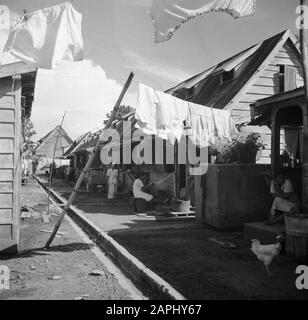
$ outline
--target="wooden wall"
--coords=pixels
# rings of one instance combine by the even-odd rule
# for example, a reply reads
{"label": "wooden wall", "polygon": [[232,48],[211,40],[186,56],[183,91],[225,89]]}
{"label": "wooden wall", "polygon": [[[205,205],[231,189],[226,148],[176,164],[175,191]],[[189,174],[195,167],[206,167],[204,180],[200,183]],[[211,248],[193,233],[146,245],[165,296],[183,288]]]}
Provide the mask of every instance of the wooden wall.
{"label": "wooden wall", "polygon": [[[280,93],[279,65],[285,65],[294,68],[296,87],[300,87],[304,85],[303,79],[303,75],[301,66],[296,49],[289,39],[275,55],[272,60],[268,62],[267,66],[262,70],[256,73],[253,79],[247,85],[241,94],[232,101],[232,103],[227,106],[226,109],[231,111],[232,116],[236,124],[245,123],[249,123],[251,119],[251,104],[256,101]],[[265,126],[258,129],[250,127],[245,130],[256,131],[260,133],[263,141],[266,146],[266,149],[262,151],[262,157],[257,163],[268,164],[270,163],[271,142],[271,133],[268,127]],[[281,141],[281,150],[284,150],[284,138],[282,132]]]}
{"label": "wooden wall", "polygon": [[[57,136],[59,135],[59,131],[54,131],[54,133],[52,133],[52,136],[48,137],[46,141],[42,143],[42,145],[38,147],[36,151],[36,155],[48,158],[53,158],[54,147],[56,142]],[[70,144],[61,134],[60,136],[57,145],[55,157],[58,158],[62,157],[64,153],[70,145]]]}
{"label": "wooden wall", "polygon": [[4,78],[0,79],[0,252],[6,251],[11,252],[16,252],[19,239],[20,203],[21,167],[21,149],[20,151],[21,137],[21,83],[20,78],[16,77],[14,81],[12,78]]}

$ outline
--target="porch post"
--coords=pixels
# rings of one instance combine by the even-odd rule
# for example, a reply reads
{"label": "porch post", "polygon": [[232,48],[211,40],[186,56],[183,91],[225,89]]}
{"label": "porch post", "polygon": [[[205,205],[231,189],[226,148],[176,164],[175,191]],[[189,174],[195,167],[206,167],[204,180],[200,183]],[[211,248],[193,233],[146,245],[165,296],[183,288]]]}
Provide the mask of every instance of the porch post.
{"label": "porch post", "polygon": [[271,161],[272,167],[271,165],[272,173],[271,171],[272,177],[273,178],[278,173],[280,165],[280,123],[278,114],[278,110],[273,110],[271,114],[271,132],[272,130],[271,139]]}
{"label": "porch post", "polygon": [[306,103],[301,106],[302,107],[303,115],[303,205],[304,213],[308,213],[308,112],[306,107]]}

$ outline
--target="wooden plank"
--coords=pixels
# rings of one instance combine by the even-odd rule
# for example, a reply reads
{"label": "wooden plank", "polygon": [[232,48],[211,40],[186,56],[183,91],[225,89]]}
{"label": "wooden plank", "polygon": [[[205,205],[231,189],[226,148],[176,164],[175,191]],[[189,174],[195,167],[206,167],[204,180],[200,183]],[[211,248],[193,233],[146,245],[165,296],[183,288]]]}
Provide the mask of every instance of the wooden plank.
{"label": "wooden plank", "polygon": [[0,223],[4,223],[4,221],[11,221],[12,223],[13,215],[13,210],[11,209],[0,209]]}
{"label": "wooden plank", "polygon": [[8,96],[0,95],[0,108],[3,108],[12,107],[10,106],[14,105],[14,96]]}
{"label": "wooden plank", "polygon": [[4,78],[9,77],[14,75],[18,75],[28,73],[33,72],[37,70],[35,67],[29,65],[22,62],[15,62],[17,63],[13,63],[0,66],[0,78]]}
{"label": "wooden plank", "polygon": [[0,181],[13,181],[13,170],[11,169],[0,169]]}
{"label": "wooden plank", "polygon": [[278,93],[279,93],[279,86],[270,86],[254,84],[251,87],[247,93],[249,95],[254,94],[258,94],[268,96],[274,95]]}
{"label": "wooden plank", "polygon": [[11,182],[0,182],[0,192],[13,192],[13,183]]}
{"label": "wooden plank", "polygon": [[4,225],[0,225],[0,239],[12,239],[12,225],[10,224],[2,224]]}
{"label": "wooden plank", "polygon": [[1,123],[14,123],[15,119],[15,111],[12,109],[0,109],[0,119]]}
{"label": "wooden plank", "polygon": [[4,138],[10,137],[14,138],[14,124],[12,123],[1,123],[0,121],[0,137],[6,137]]}
{"label": "wooden plank", "polygon": [[9,169],[14,168],[14,158],[13,154],[0,154],[0,169]]}
{"label": "wooden plank", "polygon": [[266,76],[260,76],[256,81],[254,85],[255,86],[262,86],[271,87],[275,87],[279,88],[279,77],[277,76],[270,77]]}
{"label": "wooden plank", "polygon": [[13,138],[10,138],[6,139],[0,138],[0,153],[13,153],[14,151],[14,142]]}
{"label": "wooden plank", "polygon": [[0,193],[0,207],[3,208],[11,208],[13,205],[13,196],[12,192],[11,194],[6,194]]}

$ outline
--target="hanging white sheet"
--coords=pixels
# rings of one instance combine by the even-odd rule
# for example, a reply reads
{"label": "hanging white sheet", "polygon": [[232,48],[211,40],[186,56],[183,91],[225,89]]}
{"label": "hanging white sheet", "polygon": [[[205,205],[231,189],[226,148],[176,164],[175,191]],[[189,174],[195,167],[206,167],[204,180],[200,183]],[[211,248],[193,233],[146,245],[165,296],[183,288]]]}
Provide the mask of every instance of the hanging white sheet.
{"label": "hanging white sheet", "polygon": [[74,9],[70,2],[66,2],[59,5],[36,11],[25,16],[20,20],[16,21],[11,28],[9,38],[4,49],[17,58],[28,64],[47,69],[56,69],[61,60],[76,61],[83,59],[83,42],[81,29],[82,15]]}

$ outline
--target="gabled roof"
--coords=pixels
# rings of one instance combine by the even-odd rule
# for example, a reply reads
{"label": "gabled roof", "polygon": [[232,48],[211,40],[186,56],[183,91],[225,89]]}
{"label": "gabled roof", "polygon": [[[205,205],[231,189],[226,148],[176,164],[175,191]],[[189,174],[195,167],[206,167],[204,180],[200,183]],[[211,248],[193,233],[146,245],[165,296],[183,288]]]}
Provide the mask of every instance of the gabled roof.
{"label": "gabled roof", "polygon": [[89,132],[86,133],[78,137],[72,144],[69,148],[64,154],[63,156],[66,157],[68,157],[72,155],[77,149],[84,140],[88,138],[91,134],[90,130]]}
{"label": "gabled roof", "polygon": [[53,134],[57,132],[65,138],[68,143],[68,144],[72,144],[73,142],[71,138],[70,138],[66,132],[62,127],[62,126],[59,125],[57,126],[43,137],[38,141],[38,145],[36,146],[35,150],[37,150],[45,144],[53,135]]}
{"label": "gabled roof", "polygon": [[[172,94],[178,97],[192,102],[210,107],[222,109],[229,103],[251,78],[256,73],[260,67],[273,51],[280,42],[282,46],[289,38],[298,50],[297,43],[298,41],[291,31],[287,30],[249,48],[193,77],[166,91],[166,93]],[[238,76],[231,81],[221,84],[220,81],[220,74],[224,71],[230,71],[235,68],[238,68],[240,65],[242,69]]]}

